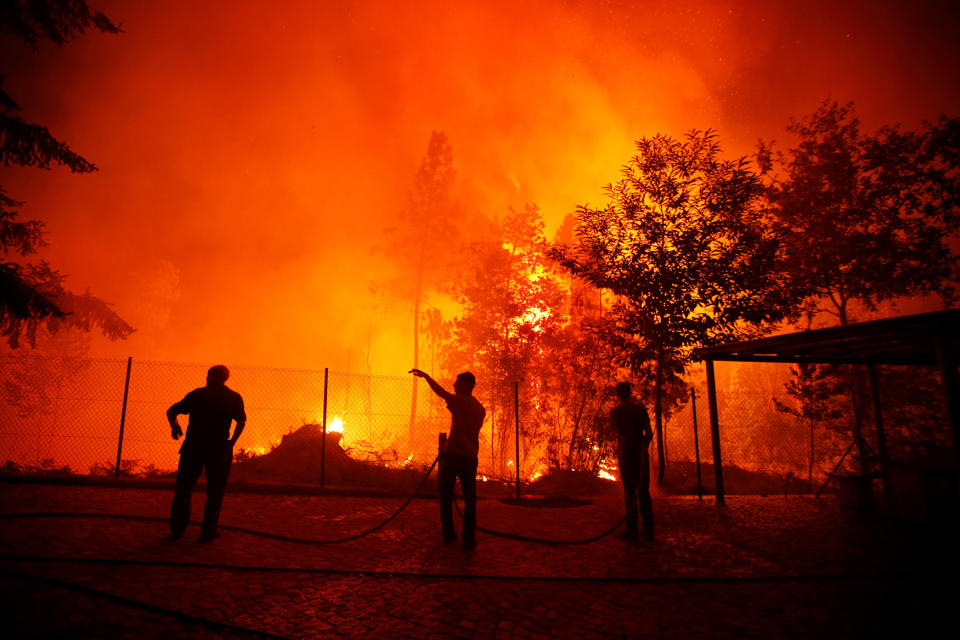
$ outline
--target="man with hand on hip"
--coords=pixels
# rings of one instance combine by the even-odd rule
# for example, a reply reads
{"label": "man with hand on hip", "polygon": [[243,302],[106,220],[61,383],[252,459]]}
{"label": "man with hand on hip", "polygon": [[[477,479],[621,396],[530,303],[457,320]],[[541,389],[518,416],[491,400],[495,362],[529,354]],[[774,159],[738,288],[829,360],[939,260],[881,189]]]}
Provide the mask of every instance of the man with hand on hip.
{"label": "man with hand on hip", "polygon": [[[209,368],[205,387],[195,389],[168,409],[167,414],[173,440],[179,439],[183,432],[177,420],[177,415],[188,414],[189,420],[186,435],[181,446],[174,499],[171,508],[170,530],[172,539],[176,540],[182,537],[190,521],[191,493],[201,473],[206,470],[206,498],[203,523],[198,542],[209,542],[217,537],[217,524],[232,461],[233,447],[245,427],[246,419],[242,396],[225,385],[230,372],[224,364]],[[232,421],[237,421],[231,438],[230,429]]]}

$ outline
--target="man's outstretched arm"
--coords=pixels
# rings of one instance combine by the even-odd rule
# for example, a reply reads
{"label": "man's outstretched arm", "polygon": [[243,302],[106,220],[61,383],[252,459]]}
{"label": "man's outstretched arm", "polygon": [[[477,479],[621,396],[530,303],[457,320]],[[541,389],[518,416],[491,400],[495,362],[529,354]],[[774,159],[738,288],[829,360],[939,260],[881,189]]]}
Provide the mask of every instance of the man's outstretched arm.
{"label": "man's outstretched arm", "polygon": [[430,376],[421,370],[417,369],[413,369],[408,372],[413,374],[414,376],[423,378],[428,384],[435,394],[446,400],[454,395],[446,390]]}

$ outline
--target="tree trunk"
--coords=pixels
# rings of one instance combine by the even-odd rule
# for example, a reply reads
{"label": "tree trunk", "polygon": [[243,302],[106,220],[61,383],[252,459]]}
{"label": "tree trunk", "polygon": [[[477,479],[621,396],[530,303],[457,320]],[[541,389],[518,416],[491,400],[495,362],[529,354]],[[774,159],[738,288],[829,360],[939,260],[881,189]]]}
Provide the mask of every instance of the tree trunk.
{"label": "tree trunk", "polygon": [[656,373],[655,400],[655,426],[659,467],[658,469],[657,484],[662,485],[664,480],[665,466],[666,466],[662,430],[662,404],[663,382],[663,364],[664,356],[662,342],[658,347],[658,355]]}
{"label": "tree trunk", "polygon": [[[863,436],[863,420],[864,408],[861,401],[864,396],[862,391],[863,383],[860,368],[855,366],[849,366],[850,394],[854,412],[854,438],[856,442],[859,461],[859,471],[861,475],[868,475],[868,464],[865,440]],[[850,324],[847,309],[849,298],[841,293],[838,311],[841,327]]]}
{"label": "tree trunk", "polygon": [[[414,317],[413,330],[413,368],[419,368],[419,320],[422,290],[423,270],[423,262],[421,258],[414,298],[413,317]],[[417,401],[418,399],[418,378],[413,376],[412,391],[411,411],[407,437],[408,447],[411,451],[414,446],[416,427]]]}
{"label": "tree trunk", "polygon": [[585,394],[582,394],[580,404],[575,415],[573,428],[568,449],[567,462],[567,469],[572,469],[572,462],[574,453],[575,443],[580,431],[580,427],[586,403],[586,399]]}

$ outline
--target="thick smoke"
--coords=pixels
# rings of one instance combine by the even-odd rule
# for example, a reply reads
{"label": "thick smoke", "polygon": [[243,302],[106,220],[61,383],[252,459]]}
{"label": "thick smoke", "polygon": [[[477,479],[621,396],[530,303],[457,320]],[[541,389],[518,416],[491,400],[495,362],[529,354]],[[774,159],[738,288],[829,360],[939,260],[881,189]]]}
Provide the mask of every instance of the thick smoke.
{"label": "thick smoke", "polygon": [[958,20],[946,3],[822,2],[796,3],[475,2],[248,3],[92,3],[124,26],[122,36],[87,35],[61,48],[43,44],[38,52],[5,40],[6,90],[22,105],[24,118],[45,124],[101,168],[93,175],[6,169],[3,182],[10,196],[27,201],[23,214],[46,221],[51,245],[46,256],[70,276],[69,285],[110,299],[141,331],[121,345],[94,340],[92,354],[153,359],[401,372],[409,365],[409,303],[369,295],[368,283],[383,278],[387,265],[370,251],[401,208],[431,131],[442,130],[451,138],[458,175],[456,197],[463,209],[497,215],[508,207],[536,201],[554,227],[580,203],[597,203],[639,136],[661,132],[678,135],[691,128],[718,128],[729,153],[749,153],[757,137],[783,139],[787,118],[810,112],[822,99],[854,100],[867,126],[900,120],[909,127],[942,111],[956,115],[960,92],[950,73],[960,61],[954,35]]}

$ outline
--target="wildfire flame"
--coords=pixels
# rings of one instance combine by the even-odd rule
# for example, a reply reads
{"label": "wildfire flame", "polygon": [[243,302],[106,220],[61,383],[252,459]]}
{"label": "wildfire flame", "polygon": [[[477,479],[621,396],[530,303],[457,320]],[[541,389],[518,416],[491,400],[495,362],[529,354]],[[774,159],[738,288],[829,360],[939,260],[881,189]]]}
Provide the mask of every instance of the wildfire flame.
{"label": "wildfire flame", "polygon": [[337,433],[344,434],[344,428],[342,419],[338,416],[335,416],[326,427],[326,431],[329,433]]}
{"label": "wildfire flame", "polygon": [[534,332],[539,333],[544,330],[543,322],[552,315],[550,310],[537,307],[532,307],[521,317],[524,323],[532,325]]}
{"label": "wildfire flame", "polygon": [[617,470],[617,466],[611,462],[601,461],[599,465],[598,477],[601,478],[611,480],[617,480],[616,474]]}

